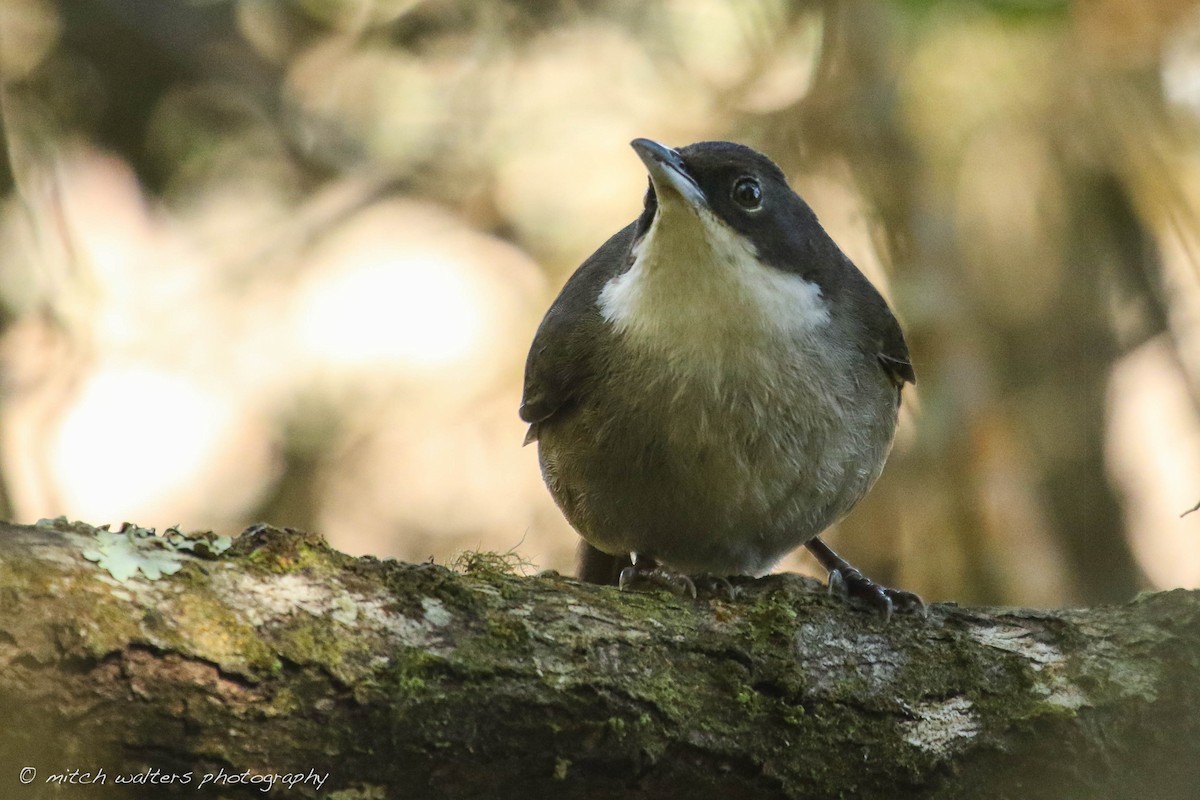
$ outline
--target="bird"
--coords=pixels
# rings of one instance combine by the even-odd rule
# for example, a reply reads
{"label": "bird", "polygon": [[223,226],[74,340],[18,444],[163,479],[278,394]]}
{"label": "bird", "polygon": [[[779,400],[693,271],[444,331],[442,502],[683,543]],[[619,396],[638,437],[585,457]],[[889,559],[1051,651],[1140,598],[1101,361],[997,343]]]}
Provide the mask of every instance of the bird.
{"label": "bird", "polygon": [[705,140],[676,149],[641,137],[630,144],[650,176],[640,216],[610,238],[572,274],[540,323],[527,356],[520,416],[529,425],[525,444],[536,442],[542,478],[567,520],[580,535],[577,578],[625,588],[648,582],[695,595],[696,577],[764,576],[785,554],[804,545],[828,572],[830,589],[882,613],[925,611],[917,594],[877,584],[827,546],[819,535],[853,508],[879,478],[892,446],[904,386],[917,381],[902,328],[881,294],[840,249],[773,161],[745,144]]}

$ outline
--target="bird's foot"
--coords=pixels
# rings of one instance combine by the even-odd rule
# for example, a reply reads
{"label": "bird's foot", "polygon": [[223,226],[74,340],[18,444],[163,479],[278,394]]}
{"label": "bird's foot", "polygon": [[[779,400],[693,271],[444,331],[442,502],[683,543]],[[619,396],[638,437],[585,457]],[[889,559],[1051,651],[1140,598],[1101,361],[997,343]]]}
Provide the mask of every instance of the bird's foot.
{"label": "bird's foot", "polygon": [[657,563],[644,558],[637,564],[626,567],[620,572],[618,585],[621,590],[645,588],[665,588],[680,596],[686,595],[694,599],[701,595],[720,596],[728,600],[736,599],[738,591],[726,577],[709,574],[701,574],[693,577],[670,570]]}
{"label": "bird's foot", "polygon": [[620,571],[618,582],[618,588],[623,591],[649,587],[654,588],[665,588],[679,596],[689,595],[694,600],[697,596],[697,589],[692,577],[669,570],[653,562],[629,565]]}
{"label": "bird's foot", "polygon": [[814,537],[804,545],[829,573],[829,592],[838,594],[854,602],[865,605],[883,613],[886,622],[890,620],[893,613],[916,614],[926,617],[927,611],[924,603],[919,596],[911,592],[890,588],[877,584],[827,546],[819,537]]}
{"label": "bird's foot", "polygon": [[890,619],[893,613],[927,615],[927,609],[921,598],[915,593],[883,586],[873,581],[856,568],[848,566],[830,570],[828,585],[830,594],[837,594],[857,603],[867,606],[882,613],[887,623]]}

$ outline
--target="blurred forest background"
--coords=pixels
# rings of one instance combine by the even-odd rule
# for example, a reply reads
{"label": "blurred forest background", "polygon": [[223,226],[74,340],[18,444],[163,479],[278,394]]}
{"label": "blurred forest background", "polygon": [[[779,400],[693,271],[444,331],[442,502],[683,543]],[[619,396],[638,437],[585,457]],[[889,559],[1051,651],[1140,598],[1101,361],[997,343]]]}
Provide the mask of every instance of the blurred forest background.
{"label": "blurred forest background", "polygon": [[[1180,518],[1200,495],[1200,9],[1184,0],[813,2],[802,0],[0,0],[0,110],[5,145],[0,195],[0,516],[25,521],[51,516],[234,532],[257,519],[319,531],[346,552],[446,561],[461,549],[513,549],[537,566],[570,570],[575,539],[548,497],[517,415],[524,355],[541,314],[577,263],[639,212],[646,176],[628,141],[643,135],[673,145],[714,138],[740,140],[773,156],[849,255],[885,290],[906,326],[918,375],[890,464],[877,488],[829,539],[873,576],[935,598],[1045,605],[1123,601],[1142,588],[1200,586],[1200,513]],[[781,567],[812,570],[799,556]]]}

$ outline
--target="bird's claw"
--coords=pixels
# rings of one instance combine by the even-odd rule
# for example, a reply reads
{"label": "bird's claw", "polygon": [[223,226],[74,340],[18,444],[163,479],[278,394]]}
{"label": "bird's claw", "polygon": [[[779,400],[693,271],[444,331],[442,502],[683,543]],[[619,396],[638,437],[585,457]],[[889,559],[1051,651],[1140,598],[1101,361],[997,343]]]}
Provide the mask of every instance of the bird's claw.
{"label": "bird's claw", "polygon": [[657,565],[650,567],[640,567],[635,564],[622,569],[618,578],[618,588],[622,591],[635,589],[637,584],[665,588],[679,596],[689,595],[694,600],[697,596],[697,591],[695,583],[689,576],[671,571]]}
{"label": "bird's claw", "polygon": [[625,567],[618,576],[618,586],[620,590],[637,589],[639,583],[644,587],[654,587],[665,588],[679,596],[689,596],[695,600],[700,594],[718,596],[730,601],[737,599],[738,590],[727,577],[709,574],[703,574],[692,577],[685,574],[672,571],[658,564],[652,566],[636,565]]}
{"label": "bird's claw", "polygon": [[829,572],[828,590],[830,594],[835,594],[882,612],[886,625],[894,613],[909,614],[918,614],[923,618],[927,617],[927,609],[922,599],[915,593],[883,586],[873,581],[856,568],[851,567],[846,569],[836,569]]}

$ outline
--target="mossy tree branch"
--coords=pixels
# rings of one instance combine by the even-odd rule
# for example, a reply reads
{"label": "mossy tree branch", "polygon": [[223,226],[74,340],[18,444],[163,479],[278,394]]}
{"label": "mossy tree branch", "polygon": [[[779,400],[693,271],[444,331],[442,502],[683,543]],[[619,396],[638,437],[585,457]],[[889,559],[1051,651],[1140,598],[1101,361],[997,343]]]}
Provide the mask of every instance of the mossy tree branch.
{"label": "mossy tree branch", "polygon": [[[1061,612],[933,606],[928,619],[881,620],[830,599],[814,581],[788,575],[738,583],[739,598],[695,601],[581,585],[560,576],[514,577],[483,557],[466,571],[347,557],[308,534],[264,528],[243,535],[230,546],[127,534],[128,545],[84,524],[0,525],[0,780],[4,797],[73,796],[44,778],[76,769],[106,771],[106,797],[262,797],[262,785],[227,785],[196,791],[205,773],[328,773],[327,784],[295,784],[289,797],[746,798],[853,797],[1192,797],[1200,782],[1200,593],[1179,591],[1143,596],[1125,606]],[[115,774],[195,774],[189,785],[112,785]],[[38,771],[30,785],[17,780],[25,765]]]}

